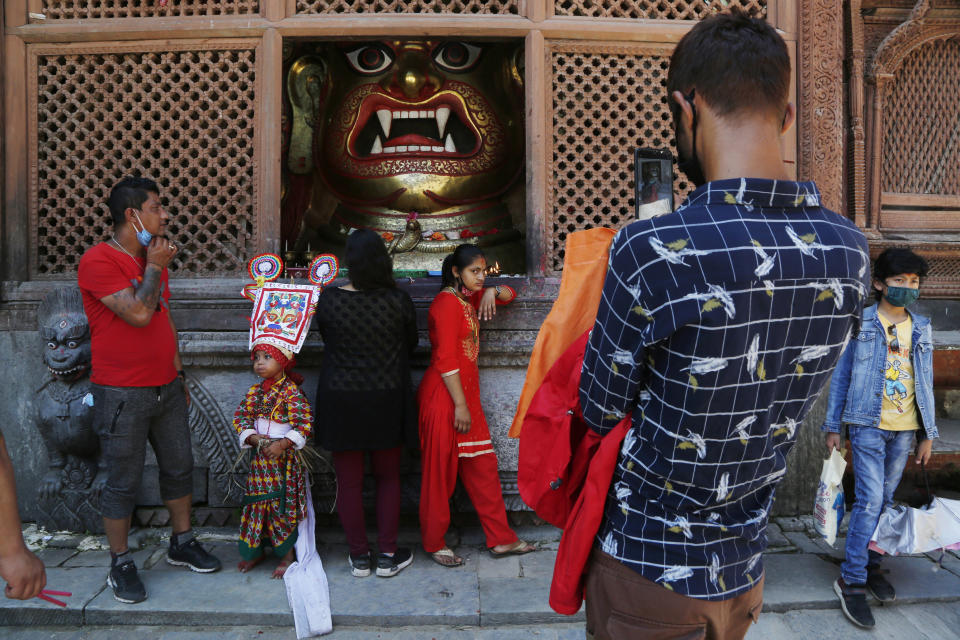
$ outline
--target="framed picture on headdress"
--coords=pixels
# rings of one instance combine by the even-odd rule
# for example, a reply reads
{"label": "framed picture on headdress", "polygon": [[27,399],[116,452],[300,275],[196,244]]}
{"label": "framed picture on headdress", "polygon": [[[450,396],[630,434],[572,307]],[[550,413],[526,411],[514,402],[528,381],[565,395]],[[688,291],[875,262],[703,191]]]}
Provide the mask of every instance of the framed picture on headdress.
{"label": "framed picture on headdress", "polygon": [[320,290],[318,286],[275,283],[271,282],[260,288],[256,295],[250,327],[249,348],[253,347],[254,343],[266,343],[285,348],[294,353],[299,353],[308,332],[311,319],[318,301]]}

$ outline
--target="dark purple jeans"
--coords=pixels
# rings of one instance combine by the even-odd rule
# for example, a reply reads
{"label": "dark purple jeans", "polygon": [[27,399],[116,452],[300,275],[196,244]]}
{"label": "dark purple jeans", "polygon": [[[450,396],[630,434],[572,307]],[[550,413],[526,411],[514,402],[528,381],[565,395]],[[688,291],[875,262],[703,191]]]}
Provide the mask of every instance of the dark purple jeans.
{"label": "dark purple jeans", "polygon": [[[346,534],[350,555],[359,556],[369,552],[362,498],[362,493],[365,450],[333,452],[333,460],[338,483],[336,505],[339,517]],[[378,553],[394,553],[397,548],[400,500],[400,479],[399,470],[402,447],[390,449],[369,451],[372,470],[376,483],[376,507],[378,534]]]}

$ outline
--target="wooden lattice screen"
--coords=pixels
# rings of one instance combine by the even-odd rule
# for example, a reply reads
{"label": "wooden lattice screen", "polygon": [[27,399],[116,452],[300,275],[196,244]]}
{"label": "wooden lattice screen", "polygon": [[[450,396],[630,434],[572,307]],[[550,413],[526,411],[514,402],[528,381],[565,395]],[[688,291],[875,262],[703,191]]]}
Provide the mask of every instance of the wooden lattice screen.
{"label": "wooden lattice screen", "polygon": [[[670,55],[670,48],[591,45],[555,42],[548,45],[549,64],[552,74],[552,106],[553,152],[549,169],[548,210],[552,212],[552,239],[548,262],[554,270],[562,270],[565,240],[568,233],[597,226],[620,227],[635,216],[633,149],[637,147],[667,147],[674,151],[672,118],[667,104],[665,87]],[[685,176],[678,173],[674,191],[682,196],[691,191]]]}
{"label": "wooden lattice screen", "polygon": [[909,55],[896,72],[884,102],[883,123],[884,127],[882,173],[882,191],[898,193],[960,195],[960,112],[957,108],[960,103],[960,38],[927,43]]}
{"label": "wooden lattice screen", "polygon": [[713,13],[735,7],[743,9],[753,15],[766,17],[768,0],[555,0],[555,15],[565,16],[646,19],[699,20]]}
{"label": "wooden lattice screen", "polygon": [[171,267],[183,273],[205,275],[234,273],[241,269],[254,246],[257,185],[254,140],[256,94],[256,44],[245,40],[204,44],[140,44],[136,53],[117,48],[76,50],[40,48],[31,60],[31,162],[37,169],[31,173],[31,273],[36,276],[54,276],[74,271],[85,248],[110,237],[111,223],[105,201],[113,184],[125,175],[138,174],[155,179],[161,187],[163,203],[170,216],[168,234],[182,249]]}
{"label": "wooden lattice screen", "polygon": [[305,14],[404,13],[451,14],[495,14],[518,15],[520,11],[519,0],[297,0],[296,8],[298,13]]}
{"label": "wooden lattice screen", "polygon": [[[157,0],[43,0],[41,5],[43,13],[47,19],[85,19],[147,17],[211,16],[218,15],[255,14],[259,12],[259,0],[171,0],[163,5]],[[266,0],[273,3],[281,0]]]}

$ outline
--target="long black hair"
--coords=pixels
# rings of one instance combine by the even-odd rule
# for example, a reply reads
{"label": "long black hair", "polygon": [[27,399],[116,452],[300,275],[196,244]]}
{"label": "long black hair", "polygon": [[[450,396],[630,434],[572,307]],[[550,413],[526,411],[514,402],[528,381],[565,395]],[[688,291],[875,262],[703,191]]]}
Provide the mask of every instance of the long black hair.
{"label": "long black hair", "polygon": [[360,229],[351,233],[347,238],[344,259],[345,265],[348,269],[348,277],[352,285],[359,290],[396,287],[396,283],[392,275],[393,265],[383,240],[380,235],[370,229]]}
{"label": "long black hair", "polygon": [[446,256],[443,262],[441,274],[442,278],[441,286],[457,288],[460,284],[459,279],[453,273],[453,266],[461,271],[478,259],[485,256],[482,250],[474,244],[462,244],[457,246],[454,252]]}

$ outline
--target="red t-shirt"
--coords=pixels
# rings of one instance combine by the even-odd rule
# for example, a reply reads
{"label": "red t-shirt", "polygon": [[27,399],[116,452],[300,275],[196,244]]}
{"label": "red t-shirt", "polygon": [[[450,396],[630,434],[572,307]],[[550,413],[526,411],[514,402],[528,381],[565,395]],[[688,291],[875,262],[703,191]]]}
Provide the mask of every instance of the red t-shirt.
{"label": "red t-shirt", "polygon": [[91,380],[94,384],[127,387],[158,386],[168,384],[178,375],[173,362],[177,347],[169,316],[169,286],[167,269],[163,268],[157,309],[146,327],[133,327],[102,303],[100,299],[130,287],[137,289],[140,285],[146,264],[145,258],[134,258],[105,242],[88,249],[79,263],[78,282],[91,332],[92,360]]}

